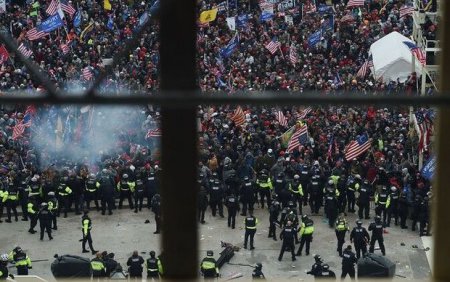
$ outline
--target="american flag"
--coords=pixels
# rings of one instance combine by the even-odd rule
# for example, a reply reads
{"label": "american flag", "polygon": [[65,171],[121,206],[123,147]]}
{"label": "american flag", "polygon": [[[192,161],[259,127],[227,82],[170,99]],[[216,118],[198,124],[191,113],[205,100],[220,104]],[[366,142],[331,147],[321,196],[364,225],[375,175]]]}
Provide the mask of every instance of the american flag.
{"label": "american flag", "polygon": [[93,76],[92,72],[89,67],[88,65],[87,67],[85,67],[82,71],[82,75],[85,80],[91,80]]}
{"label": "american flag", "polygon": [[312,13],[317,11],[317,8],[315,0],[306,0],[305,4],[303,4],[302,9],[304,14]]}
{"label": "american flag", "polygon": [[23,42],[19,45],[18,50],[18,51],[22,53],[26,58],[29,58],[32,54],[33,56],[33,53],[31,49],[27,48]]}
{"label": "american flag", "polygon": [[147,139],[153,137],[158,137],[162,136],[162,132],[160,128],[155,128],[157,129],[148,130],[148,131],[145,137]]}
{"label": "american flag", "polygon": [[237,126],[242,126],[245,122],[245,115],[241,107],[239,105],[238,107],[234,112],[233,117],[232,115],[231,119],[235,124]]}
{"label": "american flag", "polygon": [[57,11],[60,5],[59,0],[52,0],[48,7],[47,6],[46,13],[50,15],[54,15]]}
{"label": "american flag", "polygon": [[70,50],[69,46],[65,43],[63,43],[60,45],[61,51],[62,49],[63,54],[67,54]]}
{"label": "american flag", "polygon": [[370,141],[367,135],[368,134],[364,134],[359,136],[356,140],[351,141],[346,147],[345,152],[345,157],[347,161],[354,160],[352,159],[356,158],[368,150],[371,146],[371,139]]}
{"label": "american flag", "polygon": [[415,10],[414,7],[410,6],[404,6],[400,8],[400,18],[402,18],[409,15],[412,15]]}
{"label": "american flag", "polygon": [[334,142],[334,135],[330,137],[330,139],[327,153],[327,157],[328,159],[332,159],[332,153]]}
{"label": "american flag", "polygon": [[406,45],[419,61],[422,65],[425,65],[426,63],[426,55],[423,51],[423,50],[413,43],[408,41],[407,41],[402,42]]}
{"label": "american flag", "polygon": [[298,61],[298,56],[296,48],[293,43],[290,48],[289,58],[292,64],[295,66],[295,65]]}
{"label": "american flag", "polygon": [[269,50],[269,51],[272,55],[275,54],[280,47],[281,46],[280,42],[276,41],[272,41],[274,40],[270,41],[267,45],[266,43],[265,48]]}
{"label": "american flag", "polygon": [[282,111],[277,111],[276,114],[276,118],[281,126],[286,127],[287,127],[288,123],[287,124],[287,119],[283,113]]}
{"label": "american flag", "polygon": [[364,6],[364,0],[349,0],[348,4],[347,2],[347,7],[353,7]]}
{"label": "american flag", "polygon": [[300,120],[304,119],[312,110],[311,106],[306,108],[297,113],[297,119]]}
{"label": "american flag", "polygon": [[373,61],[371,60],[367,60],[361,67],[358,72],[357,74],[357,78],[358,77],[364,78],[367,75],[368,71],[372,66],[373,68]]}
{"label": "american flag", "polygon": [[12,136],[13,140],[17,140],[18,138],[22,137],[22,136],[25,131],[26,125],[25,125],[21,122],[17,124],[16,124],[13,129],[13,133]]}
{"label": "american flag", "polygon": [[70,15],[70,17],[74,17],[73,16],[76,12],[76,10],[69,4],[67,0],[60,0],[61,6],[61,8],[62,10]]}
{"label": "american flag", "polygon": [[7,50],[4,45],[1,45],[0,48],[0,64],[1,64],[8,60],[9,58],[9,54]]}
{"label": "american flag", "polygon": [[26,37],[31,41],[36,40],[46,36],[50,34],[43,31],[37,29],[39,28],[36,27],[31,29],[27,32]]}
{"label": "american flag", "polygon": [[308,130],[307,125],[301,125],[294,133],[289,141],[288,145],[287,152],[292,152],[296,149],[298,149],[301,144],[303,144],[307,143],[308,139]]}
{"label": "american flag", "polygon": [[423,152],[423,151],[427,150],[430,140],[432,129],[432,124],[429,119],[428,121],[425,117],[422,111],[419,111],[415,113],[414,118],[414,122],[416,123],[419,130],[418,132],[419,142],[419,147],[418,145],[419,152]]}

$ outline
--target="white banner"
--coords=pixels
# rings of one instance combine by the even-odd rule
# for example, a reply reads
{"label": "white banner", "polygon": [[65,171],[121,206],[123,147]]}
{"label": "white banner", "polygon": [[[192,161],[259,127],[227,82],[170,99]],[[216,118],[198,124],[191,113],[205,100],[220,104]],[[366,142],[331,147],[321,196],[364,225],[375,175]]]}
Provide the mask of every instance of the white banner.
{"label": "white banner", "polygon": [[0,13],[5,13],[6,11],[6,0],[0,0]]}
{"label": "white banner", "polygon": [[235,17],[229,17],[225,20],[227,21],[227,26],[228,24],[229,29],[233,31],[236,30],[236,24]]}

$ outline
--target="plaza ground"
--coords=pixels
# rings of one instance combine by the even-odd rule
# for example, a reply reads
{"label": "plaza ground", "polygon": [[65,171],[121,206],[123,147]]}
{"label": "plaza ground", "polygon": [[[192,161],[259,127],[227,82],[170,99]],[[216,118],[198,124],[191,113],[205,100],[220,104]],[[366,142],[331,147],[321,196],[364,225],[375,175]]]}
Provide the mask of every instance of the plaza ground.
{"label": "plaza ground", "polygon": [[[263,272],[268,279],[292,279],[298,281],[309,280],[313,277],[305,273],[313,263],[313,254],[320,254],[325,262],[329,264],[331,269],[339,276],[341,272],[341,260],[336,251],[336,239],[334,230],[330,229],[322,216],[311,216],[315,223],[315,230],[310,256],[297,257],[297,261],[292,262],[290,254],[286,252],[282,262],[277,261],[281,245],[281,241],[274,242],[272,238],[268,238],[268,210],[255,209],[255,214],[259,219],[260,223],[255,237],[255,250],[251,251],[242,248],[221,270],[222,279],[224,280],[237,273],[241,273],[243,277],[235,280],[249,279],[253,269],[249,265],[254,265],[259,262],[263,264]],[[103,216],[95,211],[90,212],[93,223],[92,235],[95,249],[101,251],[114,252],[117,261],[126,269],[126,261],[133,251],[137,249],[146,260],[150,250],[155,250],[159,255],[161,235],[154,235],[155,227],[153,214],[146,209],[137,214],[127,209],[115,211],[113,216]],[[8,252],[18,245],[24,249],[32,260],[49,260],[35,263],[29,273],[37,275],[49,281],[54,281],[50,268],[54,254],[64,255],[69,254],[92,258],[92,254],[82,254],[79,240],[82,236],[80,217],[70,213],[68,218],[58,218],[58,230],[54,232],[54,240],[49,241],[46,234],[44,241],[39,241],[39,232],[33,235],[27,233],[29,222],[0,223],[0,252]],[[432,251],[424,249],[431,246],[430,238],[424,238],[424,244],[416,232],[401,229],[392,225],[385,237],[385,242],[387,257],[396,264],[396,280],[400,281],[413,280],[423,280],[431,277],[429,262],[427,258]],[[208,209],[206,217],[206,224],[199,226],[200,248],[199,255],[200,259],[205,256],[206,250],[213,250],[217,259],[222,249],[219,242],[224,241],[242,247],[244,238],[243,217],[238,215],[235,230],[228,228],[226,218],[212,217]],[[347,217],[352,227],[356,217],[352,214]],[[364,227],[368,226],[369,220],[364,220]],[[150,219],[150,224],[145,224],[146,219]],[[346,244],[350,243],[348,234]],[[276,229],[279,237],[280,230]]]}

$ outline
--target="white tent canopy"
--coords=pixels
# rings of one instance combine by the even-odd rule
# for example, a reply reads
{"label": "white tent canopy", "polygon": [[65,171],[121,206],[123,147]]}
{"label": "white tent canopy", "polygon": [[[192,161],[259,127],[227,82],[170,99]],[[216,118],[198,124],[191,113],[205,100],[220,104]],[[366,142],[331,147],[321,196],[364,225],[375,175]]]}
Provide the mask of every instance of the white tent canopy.
{"label": "white tent canopy", "polygon": [[[395,81],[398,79],[402,82],[406,81],[406,80],[413,70],[412,61],[413,59],[411,50],[402,42],[406,41],[415,43],[406,37],[397,32],[392,32],[377,41],[371,45],[369,53],[373,58],[373,74],[376,80],[382,78],[383,82]],[[422,65],[415,57],[415,66],[414,70],[418,75],[419,77],[422,72]]]}

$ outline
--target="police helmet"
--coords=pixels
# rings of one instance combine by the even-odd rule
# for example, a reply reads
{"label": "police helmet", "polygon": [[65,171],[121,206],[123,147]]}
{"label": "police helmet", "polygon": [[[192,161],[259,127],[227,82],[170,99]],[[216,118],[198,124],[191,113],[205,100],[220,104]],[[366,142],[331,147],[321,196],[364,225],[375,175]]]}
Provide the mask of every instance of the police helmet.
{"label": "police helmet", "polygon": [[95,178],[95,174],[92,173],[88,176],[92,179]]}
{"label": "police helmet", "polygon": [[217,176],[217,172],[213,172],[212,176],[216,177]]}
{"label": "police helmet", "polygon": [[244,181],[248,181],[249,179],[248,175],[247,177],[246,175],[244,178]]}
{"label": "police helmet", "polygon": [[2,254],[0,257],[1,261],[6,262],[8,261],[8,255],[6,254]]}
{"label": "police helmet", "polygon": [[125,179],[129,178],[128,177],[128,174],[123,174],[122,178]]}
{"label": "police helmet", "polygon": [[302,220],[304,220],[308,219],[308,216],[306,215],[302,215]]}
{"label": "police helmet", "polygon": [[48,196],[54,196],[55,194],[56,193],[52,191],[48,193]]}
{"label": "police helmet", "polygon": [[301,177],[297,174],[295,174],[294,177],[294,179],[299,179]]}
{"label": "police helmet", "polygon": [[356,223],[359,227],[360,226],[362,225],[362,221],[361,220],[357,220]]}
{"label": "police helmet", "polygon": [[208,250],[207,252],[207,256],[213,256],[214,254],[212,250]]}
{"label": "police helmet", "polygon": [[285,173],[282,172],[278,173],[278,177],[280,177],[280,178],[284,176],[284,174]]}
{"label": "police helmet", "polygon": [[257,263],[255,267],[256,269],[261,270],[262,268],[262,264],[261,263]]}
{"label": "police helmet", "polygon": [[107,174],[108,172],[108,171],[105,167],[102,171],[103,174]]}
{"label": "police helmet", "polygon": [[199,176],[199,178],[203,178],[204,177],[203,173],[200,173]]}
{"label": "police helmet", "polygon": [[366,178],[366,180],[364,180],[364,184],[369,184],[369,182]]}
{"label": "police helmet", "polygon": [[219,179],[215,179],[214,184],[220,184],[220,183]]}
{"label": "police helmet", "polygon": [[320,255],[316,254],[315,256],[314,254],[314,259],[317,261],[321,261],[322,260]]}
{"label": "police helmet", "polygon": [[381,220],[381,216],[377,215],[375,218],[375,221],[380,221]]}
{"label": "police helmet", "polygon": [[291,201],[289,201],[288,204],[289,207],[294,207],[294,203]]}
{"label": "police helmet", "polygon": [[384,185],[382,188],[383,191],[386,191],[387,189],[386,185],[385,187]]}
{"label": "police helmet", "polygon": [[328,182],[329,185],[333,185],[334,184],[333,180],[330,179]]}
{"label": "police helmet", "polygon": [[361,179],[361,176],[358,174],[356,174],[355,177],[357,179]]}
{"label": "police helmet", "polygon": [[44,203],[41,203],[41,207],[46,207],[48,204],[46,202],[42,202]]}
{"label": "police helmet", "polygon": [[156,255],[155,252],[156,251],[150,251],[149,253],[151,257],[154,257]]}
{"label": "police helmet", "polygon": [[392,192],[396,192],[397,190],[398,189],[394,186],[392,186],[391,189]]}
{"label": "police helmet", "polygon": [[34,177],[30,180],[33,182],[37,182],[37,178]]}
{"label": "police helmet", "polygon": [[329,270],[329,265],[327,264],[323,264],[322,267],[322,269],[326,271]]}

